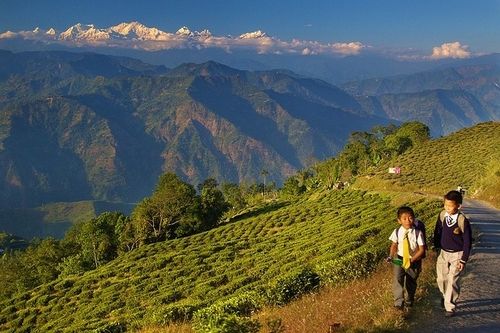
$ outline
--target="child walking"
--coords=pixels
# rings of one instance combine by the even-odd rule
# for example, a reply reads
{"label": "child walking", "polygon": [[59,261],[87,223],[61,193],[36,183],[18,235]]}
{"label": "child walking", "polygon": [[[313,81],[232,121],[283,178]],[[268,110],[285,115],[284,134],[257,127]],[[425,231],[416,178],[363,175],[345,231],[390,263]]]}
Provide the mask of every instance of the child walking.
{"label": "child walking", "polygon": [[[389,238],[391,242],[390,253],[391,259],[400,259],[400,261],[392,260],[398,264],[393,265],[393,286],[394,306],[399,309],[403,309],[403,306],[411,307],[413,305],[415,294],[417,287],[417,279],[421,270],[421,260],[425,253],[425,239],[422,231],[415,227],[415,213],[410,207],[404,206],[398,209],[397,214],[397,220],[400,226],[394,230]],[[406,288],[406,295],[403,294]]]}
{"label": "child walking", "polygon": [[442,296],[442,304],[446,311],[445,316],[450,317],[454,316],[456,307],[456,302],[459,296],[460,290],[460,276],[469,257],[472,241],[472,233],[470,223],[466,216],[459,210],[463,200],[462,194],[458,191],[454,190],[447,193],[444,197],[444,210],[439,214],[434,231],[434,247],[440,251],[436,265],[437,279],[437,283]]}

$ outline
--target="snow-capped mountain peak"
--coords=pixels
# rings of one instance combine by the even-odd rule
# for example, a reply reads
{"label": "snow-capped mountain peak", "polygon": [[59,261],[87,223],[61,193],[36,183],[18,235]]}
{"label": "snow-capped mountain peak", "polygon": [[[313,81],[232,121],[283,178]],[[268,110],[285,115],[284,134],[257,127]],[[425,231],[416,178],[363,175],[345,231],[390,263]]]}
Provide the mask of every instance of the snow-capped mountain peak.
{"label": "snow-capped mountain peak", "polygon": [[156,28],[150,28],[136,21],[132,22],[119,24],[108,29],[108,31],[116,33],[124,37],[142,40],[163,40],[168,34]]}
{"label": "snow-capped mountain peak", "polygon": [[136,21],[135,21],[127,23],[125,22],[109,28],[111,30],[121,35],[125,36],[131,33],[132,32],[133,33],[139,31],[143,31],[149,28],[140,23]]}
{"label": "snow-capped mountain peak", "polygon": [[52,28],[46,31],[37,27],[31,31],[7,32],[0,33],[0,46],[3,40],[14,39],[31,40],[48,44],[59,43],[68,46],[80,46],[120,48],[153,51],[176,49],[191,49],[220,48],[227,52],[232,52],[232,49],[252,49],[261,54],[266,53],[273,53],[278,54],[287,53],[307,55],[320,54],[350,55],[360,53],[365,46],[359,42],[326,44],[314,41],[293,40],[289,42],[272,37],[260,30],[245,33],[238,36],[213,36],[208,30],[192,31],[184,25],[175,32],[165,32],[154,27],[148,27],[137,21],[132,21],[105,28],[98,28],[91,24],[76,24],[61,33]]}
{"label": "snow-capped mountain peak", "polygon": [[179,35],[183,36],[190,37],[194,35],[186,26],[184,26],[177,30],[176,34]]}
{"label": "snow-capped mountain peak", "polygon": [[202,30],[201,32],[197,32],[196,34],[201,37],[206,38],[211,37],[212,35],[210,31],[206,29]]}
{"label": "snow-capped mountain peak", "polygon": [[96,30],[93,24],[85,25],[80,24],[82,23],[76,23],[78,24],[72,26],[65,31],[60,34],[60,39],[65,40],[80,39],[84,36],[81,36],[86,32],[90,30]]}
{"label": "snow-capped mountain peak", "polygon": [[264,32],[260,30],[256,30],[258,31],[250,32],[246,33],[239,36],[240,39],[254,39],[267,37],[267,34]]}

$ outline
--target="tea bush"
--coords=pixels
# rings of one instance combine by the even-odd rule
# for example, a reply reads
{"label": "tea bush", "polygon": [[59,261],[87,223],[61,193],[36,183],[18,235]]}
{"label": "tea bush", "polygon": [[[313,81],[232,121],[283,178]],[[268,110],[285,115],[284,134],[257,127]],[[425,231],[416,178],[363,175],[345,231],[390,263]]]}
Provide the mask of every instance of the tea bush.
{"label": "tea bush", "polygon": [[306,293],[317,289],[320,283],[320,276],[310,269],[304,269],[298,272],[289,274],[283,277],[278,278],[266,291],[267,303],[277,305],[283,305],[289,302],[295,298]]}
{"label": "tea bush", "polygon": [[258,332],[260,326],[257,321],[249,318],[251,314],[260,309],[264,303],[263,297],[257,292],[246,292],[224,301],[219,301],[208,307],[198,311],[194,315],[193,326],[197,332],[219,332],[224,333],[241,332],[245,332],[249,333]]}

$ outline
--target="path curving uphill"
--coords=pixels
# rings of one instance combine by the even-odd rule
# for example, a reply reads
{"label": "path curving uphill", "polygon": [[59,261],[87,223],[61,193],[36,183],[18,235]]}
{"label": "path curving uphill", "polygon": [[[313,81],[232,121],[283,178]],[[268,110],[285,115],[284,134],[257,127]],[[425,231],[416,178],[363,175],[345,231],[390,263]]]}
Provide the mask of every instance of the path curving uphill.
{"label": "path curving uphill", "polygon": [[467,265],[465,274],[462,278],[460,299],[458,300],[456,316],[447,319],[439,304],[434,304],[432,319],[427,322],[428,326],[413,329],[417,332],[460,332],[487,333],[500,332],[500,210],[480,201],[474,200],[466,200],[461,210],[470,218],[473,230],[476,234],[472,252]]}

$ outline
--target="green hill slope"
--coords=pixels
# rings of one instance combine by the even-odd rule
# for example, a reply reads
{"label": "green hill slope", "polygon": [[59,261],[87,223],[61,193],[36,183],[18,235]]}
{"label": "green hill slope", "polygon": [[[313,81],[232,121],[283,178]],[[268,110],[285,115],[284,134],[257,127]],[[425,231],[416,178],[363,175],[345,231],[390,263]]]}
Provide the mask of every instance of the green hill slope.
{"label": "green hill slope", "polygon": [[[417,191],[436,194],[442,194],[460,185],[466,188],[467,194],[500,205],[498,194],[500,190],[500,122],[488,122],[461,130],[446,137],[433,140],[423,145],[414,148],[390,162],[383,165],[376,169],[372,175],[358,178],[355,186],[372,189],[394,189],[408,191]],[[401,166],[401,175],[388,174],[388,168],[392,166]]]}
{"label": "green hill slope", "polygon": [[[241,314],[267,304],[282,304],[321,283],[336,283],[367,274],[387,252],[386,238],[395,224],[394,217],[396,206],[391,197],[353,190],[308,193],[296,201],[282,201],[271,203],[244,219],[232,222],[201,234],[141,247],[94,271],[88,272],[81,276],[70,276],[39,287],[0,304],[0,330],[33,331],[87,331],[95,329],[118,331],[189,318],[196,310],[218,303],[213,307],[202,311],[198,318],[212,315],[212,311],[224,311]],[[437,213],[441,203],[416,196],[410,199],[399,199],[398,204],[409,201],[421,219],[428,220]]]}

